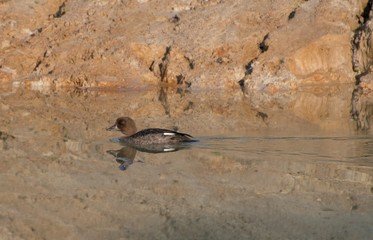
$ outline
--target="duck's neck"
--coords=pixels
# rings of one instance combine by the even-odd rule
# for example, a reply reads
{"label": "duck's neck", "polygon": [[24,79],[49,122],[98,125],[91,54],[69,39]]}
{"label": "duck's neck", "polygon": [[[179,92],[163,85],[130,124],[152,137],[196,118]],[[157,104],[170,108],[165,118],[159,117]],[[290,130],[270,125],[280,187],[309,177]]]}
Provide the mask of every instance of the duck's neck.
{"label": "duck's neck", "polygon": [[136,133],[137,131],[136,127],[130,127],[132,128],[127,128],[123,130],[122,131],[123,134],[127,137],[129,137]]}

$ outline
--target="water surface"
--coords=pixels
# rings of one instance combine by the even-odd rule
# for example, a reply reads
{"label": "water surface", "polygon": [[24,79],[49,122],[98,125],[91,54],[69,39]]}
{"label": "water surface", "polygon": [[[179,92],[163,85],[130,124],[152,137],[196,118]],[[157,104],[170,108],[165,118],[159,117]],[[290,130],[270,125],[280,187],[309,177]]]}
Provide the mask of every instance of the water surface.
{"label": "water surface", "polygon": [[[373,136],[366,132],[344,131],[332,132],[305,125],[294,126],[300,123],[288,122],[292,128],[276,128],[273,122],[265,123],[239,99],[226,97],[234,107],[228,109],[216,101],[216,96],[196,95],[186,100],[181,97],[168,101],[168,108],[153,93],[99,94],[95,95],[49,94],[25,91],[2,96],[1,101],[0,200],[0,236],[12,239],[233,239],[370,239],[373,233]],[[193,135],[200,141],[156,153],[130,148],[109,140],[120,136],[119,132],[108,132],[104,129],[111,125],[115,118],[124,114],[136,118],[139,128],[152,127],[176,128]]]}

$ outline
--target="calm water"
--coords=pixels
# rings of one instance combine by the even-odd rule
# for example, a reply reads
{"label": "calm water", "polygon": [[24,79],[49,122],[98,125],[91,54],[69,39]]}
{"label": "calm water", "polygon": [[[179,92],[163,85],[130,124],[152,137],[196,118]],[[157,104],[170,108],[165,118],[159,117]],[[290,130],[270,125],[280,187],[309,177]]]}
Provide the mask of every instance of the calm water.
{"label": "calm water", "polygon": [[[214,227],[203,221],[199,227],[198,219],[206,217],[203,208],[196,218],[191,213],[191,222],[179,219],[179,205],[177,208],[174,221],[169,227],[173,229],[168,237],[174,238],[177,233],[188,234],[188,230],[182,228],[182,224],[189,224],[197,236],[202,233],[210,239],[228,239],[232,237],[245,238],[253,234],[254,238],[319,239],[369,239],[373,233],[373,205],[371,201],[373,194],[373,138],[369,135],[335,137],[321,136],[307,136],[297,137],[281,136],[231,137],[227,136],[211,137],[200,137],[199,142],[182,145],[178,151],[168,152],[177,149],[166,146],[166,153],[131,152],[134,161],[132,166],[120,161],[114,163],[113,167],[118,167],[118,174],[140,174],[147,169],[158,172],[159,176],[170,176],[176,183],[192,189],[181,193],[177,191],[171,201],[175,201],[174,197],[183,199],[220,212],[218,219],[213,219]],[[188,211],[182,213],[183,217],[189,218]],[[128,148],[122,147],[122,152],[128,153]],[[225,229],[217,232],[216,227]],[[226,224],[233,225],[227,228]]]}
{"label": "calm water", "polygon": [[[200,151],[212,154],[221,154],[229,156],[243,163],[255,161],[268,161],[303,162],[309,164],[336,164],[354,166],[365,166],[369,168],[373,167],[373,137],[369,135],[363,135],[359,136],[329,137],[323,136],[285,137],[273,137],[269,136],[257,137],[230,137],[226,136],[212,137],[203,137],[197,138],[198,142],[186,143],[174,146],[172,145],[150,147],[150,149],[134,149],[118,143],[118,146],[124,146],[117,150],[123,149],[122,156],[127,154],[134,158],[137,151],[148,153],[148,158],[153,154],[160,153],[165,154],[176,151],[186,151],[190,154]],[[112,142],[117,141],[112,139]]]}
{"label": "calm water", "polygon": [[[0,238],[9,239],[227,239],[371,239],[373,232],[373,136],[367,133],[352,132],[337,134],[324,131],[304,131],[293,132],[279,131],[259,121],[251,123],[249,114],[240,116],[247,106],[236,103],[228,115],[236,118],[226,120],[224,107],[218,108],[215,100],[204,99],[202,105],[194,95],[192,104],[187,100],[179,113],[176,109],[181,105],[179,97],[176,103],[160,104],[157,97],[150,94],[141,94],[146,100],[134,102],[121,95],[80,96],[76,97],[22,92],[1,98],[0,115],[1,127],[0,196]],[[112,141],[121,133],[104,131],[115,119],[124,113],[137,119],[140,127],[178,127],[181,131],[193,134],[200,141],[176,146],[158,146],[136,149]],[[195,106],[193,111],[185,106]],[[165,114],[166,105],[170,115]]]}
{"label": "calm water", "polygon": [[246,152],[252,159],[259,160],[266,156],[272,158],[276,158],[297,161],[307,161],[316,162],[321,161],[326,163],[331,162],[342,163],[361,164],[369,166],[373,163],[373,136],[361,136],[328,137],[324,136],[320,137],[315,136],[303,137],[248,137],[232,138],[226,137],[206,138],[202,138],[200,144],[195,144],[195,148],[210,149],[220,149],[221,151]]}

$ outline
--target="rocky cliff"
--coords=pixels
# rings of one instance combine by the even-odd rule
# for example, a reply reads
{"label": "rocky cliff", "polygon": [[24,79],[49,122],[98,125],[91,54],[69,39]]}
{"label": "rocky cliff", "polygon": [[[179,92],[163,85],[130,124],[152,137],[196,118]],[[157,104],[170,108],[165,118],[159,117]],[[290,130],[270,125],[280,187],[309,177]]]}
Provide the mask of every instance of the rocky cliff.
{"label": "rocky cliff", "polygon": [[370,17],[372,2],[367,0],[333,0],[329,1],[307,0],[288,1],[284,0],[239,0],[235,1],[219,0],[185,0],[181,1],[123,0],[64,1],[60,0],[19,1],[1,0],[0,5],[0,76],[3,89],[25,86],[35,89],[57,89],[63,86],[86,87],[116,87],[138,89],[165,86],[191,90],[200,89],[225,89],[242,92],[242,96],[260,116],[272,116],[276,110],[287,111],[296,117],[329,128],[341,118],[348,119],[352,115],[359,128],[369,128],[370,115],[369,92],[371,88],[370,66],[373,55],[371,45],[371,24]]}

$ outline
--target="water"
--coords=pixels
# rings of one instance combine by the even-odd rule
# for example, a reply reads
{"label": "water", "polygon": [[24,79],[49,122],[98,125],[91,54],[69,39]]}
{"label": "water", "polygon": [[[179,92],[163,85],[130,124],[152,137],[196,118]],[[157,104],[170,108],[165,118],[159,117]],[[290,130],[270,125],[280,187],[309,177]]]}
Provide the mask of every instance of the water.
{"label": "water", "polygon": [[[333,137],[234,137],[202,137],[198,138],[198,142],[178,144],[179,145],[162,145],[150,146],[150,149],[140,149],[139,152],[164,153],[182,150],[187,151],[209,151],[214,154],[219,154],[239,156],[244,155],[243,163],[246,161],[260,161],[264,159],[268,160],[292,162],[293,161],[299,161],[307,163],[342,164],[348,164],[371,167],[373,163],[373,140],[372,136],[355,136]],[[133,159],[135,154],[136,150],[129,147],[123,146],[124,155],[129,154]]]}
{"label": "water", "polygon": [[221,149],[221,151],[246,152],[250,154],[254,158],[260,159],[264,155],[273,154],[277,154],[277,158],[299,161],[299,160],[316,162],[318,161],[329,162],[351,162],[355,164],[371,164],[373,161],[373,149],[372,136],[363,136],[326,137],[322,136],[288,137],[227,137],[205,138],[201,138],[201,144],[193,146],[204,149]]}
{"label": "water", "polygon": [[[184,239],[191,233],[200,238],[222,239],[245,238],[253,234],[254,238],[327,239],[334,237],[338,239],[369,239],[373,230],[371,223],[373,216],[371,200],[373,193],[373,137],[364,135],[343,137],[311,136],[295,137],[283,136],[231,137],[227,136],[211,137],[200,137],[198,142],[185,144],[176,152],[152,153],[137,151],[132,165],[126,165],[127,169],[118,168],[118,174],[139,175],[151,181],[145,181],[146,186],[142,186],[163,200],[159,210],[164,222],[158,226],[167,228],[157,233],[159,238],[177,238],[181,233]],[[346,229],[344,233],[339,232],[342,224]],[[113,167],[117,167],[118,163],[114,163]]]}
{"label": "water", "polygon": [[[193,97],[194,106],[201,106],[201,110],[186,110],[180,116],[176,108],[184,103],[177,97],[178,104],[169,102],[170,116],[166,114],[154,95],[141,93],[143,100],[135,93],[130,93],[130,98],[114,94],[87,96],[79,96],[24,92],[6,96],[1,99],[0,202],[0,237],[7,239],[194,239],[370,239],[373,233],[373,137],[368,133],[347,132],[314,131],[312,127],[294,131],[268,126],[249,114],[237,114],[248,108],[237,101],[232,111],[218,108],[207,100]],[[111,125],[115,119],[124,113],[133,116],[141,127],[176,127],[195,136],[200,141],[181,145],[147,149],[134,149],[109,140],[120,136],[119,132],[108,132],[104,129]],[[224,110],[236,118],[226,120]],[[296,126],[291,121],[292,130]]]}

